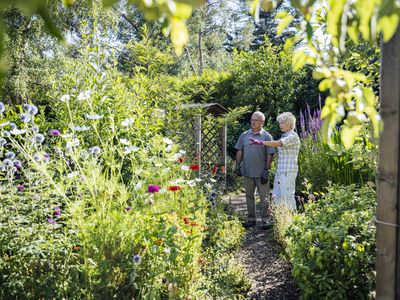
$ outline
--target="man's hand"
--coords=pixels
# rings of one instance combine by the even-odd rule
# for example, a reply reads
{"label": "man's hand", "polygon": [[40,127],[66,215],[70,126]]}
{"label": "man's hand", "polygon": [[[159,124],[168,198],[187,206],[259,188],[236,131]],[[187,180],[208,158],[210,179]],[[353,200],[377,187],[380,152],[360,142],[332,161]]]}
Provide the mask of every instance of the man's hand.
{"label": "man's hand", "polygon": [[266,184],[268,182],[269,176],[269,171],[266,169],[265,169],[262,174],[260,178],[261,185],[262,184]]}
{"label": "man's hand", "polygon": [[253,138],[249,138],[250,142],[250,145],[254,145],[252,144],[259,145],[263,145],[263,141],[262,140],[258,140]]}
{"label": "man's hand", "polygon": [[243,176],[241,169],[241,167],[240,163],[236,163],[236,166],[235,171],[236,175],[240,177]]}

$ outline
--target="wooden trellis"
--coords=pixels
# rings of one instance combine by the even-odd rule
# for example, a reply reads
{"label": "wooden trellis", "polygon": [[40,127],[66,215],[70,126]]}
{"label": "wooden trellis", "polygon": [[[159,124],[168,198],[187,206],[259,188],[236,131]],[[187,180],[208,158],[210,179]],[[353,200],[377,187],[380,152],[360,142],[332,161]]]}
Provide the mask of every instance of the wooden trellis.
{"label": "wooden trellis", "polygon": [[186,121],[186,132],[188,133],[185,139],[186,141],[185,145],[188,155],[195,158],[200,168],[198,175],[199,176],[209,173],[221,182],[225,188],[226,184],[227,152],[227,126],[217,121],[215,118],[222,117],[228,110],[216,103],[208,103],[206,104],[188,104],[181,106],[185,109]]}

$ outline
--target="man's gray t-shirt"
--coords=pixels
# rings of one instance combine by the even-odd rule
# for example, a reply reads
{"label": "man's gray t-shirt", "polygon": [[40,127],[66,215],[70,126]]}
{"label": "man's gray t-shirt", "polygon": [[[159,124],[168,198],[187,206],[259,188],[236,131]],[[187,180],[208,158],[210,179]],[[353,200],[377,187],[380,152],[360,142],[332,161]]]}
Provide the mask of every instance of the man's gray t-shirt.
{"label": "man's gray t-shirt", "polygon": [[268,132],[263,129],[258,133],[253,133],[251,129],[242,133],[239,138],[235,146],[236,149],[243,151],[243,155],[242,159],[243,163],[242,174],[247,177],[260,177],[266,168],[266,155],[275,153],[275,148],[262,145],[256,145],[254,144],[250,145],[250,138],[266,141],[272,140],[272,136]]}

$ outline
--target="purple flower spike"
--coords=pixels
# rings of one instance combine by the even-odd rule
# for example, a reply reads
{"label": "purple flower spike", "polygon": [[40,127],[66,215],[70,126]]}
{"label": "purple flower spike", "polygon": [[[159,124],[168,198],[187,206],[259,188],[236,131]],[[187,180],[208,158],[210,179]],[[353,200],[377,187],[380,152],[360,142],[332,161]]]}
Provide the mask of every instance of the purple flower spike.
{"label": "purple flower spike", "polygon": [[58,218],[59,217],[61,216],[61,211],[54,211],[53,214],[53,216]]}
{"label": "purple flower spike", "polygon": [[49,135],[54,136],[59,136],[61,134],[59,130],[55,129],[51,129],[48,133]]}
{"label": "purple flower spike", "polygon": [[17,190],[21,192],[25,191],[26,187],[23,185],[18,185],[17,188]]}
{"label": "purple flower spike", "polygon": [[147,192],[152,193],[157,193],[159,190],[160,189],[158,185],[149,185],[147,189]]}
{"label": "purple flower spike", "polygon": [[49,224],[53,225],[57,225],[58,224],[57,221],[51,218],[48,218],[47,220]]}

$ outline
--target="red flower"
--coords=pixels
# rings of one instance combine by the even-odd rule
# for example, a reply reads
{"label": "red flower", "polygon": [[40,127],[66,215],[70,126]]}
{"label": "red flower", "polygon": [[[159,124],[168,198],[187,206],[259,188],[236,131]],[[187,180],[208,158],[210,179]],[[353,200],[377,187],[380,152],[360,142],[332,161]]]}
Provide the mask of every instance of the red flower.
{"label": "red flower", "polygon": [[199,171],[199,169],[200,169],[198,164],[193,164],[190,166],[190,170],[195,171]]}
{"label": "red flower", "polygon": [[181,189],[180,186],[176,185],[171,185],[173,186],[169,186],[168,189],[170,191],[177,191]]}
{"label": "red flower", "polygon": [[212,167],[211,172],[214,174],[216,174],[218,170],[218,168],[219,167],[216,166]]}
{"label": "red flower", "polygon": [[221,166],[221,173],[225,174],[226,171],[225,166]]}
{"label": "red flower", "polygon": [[73,246],[72,249],[73,251],[77,251],[81,250],[81,247],[79,246]]}

